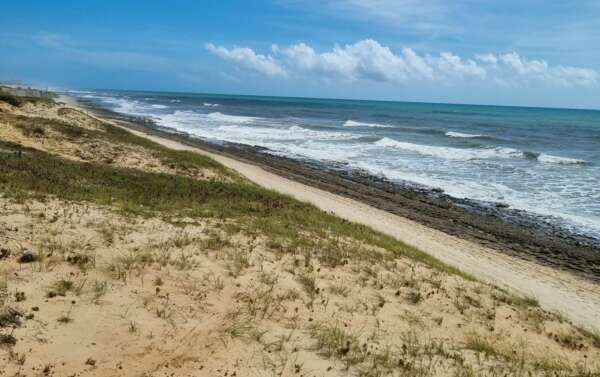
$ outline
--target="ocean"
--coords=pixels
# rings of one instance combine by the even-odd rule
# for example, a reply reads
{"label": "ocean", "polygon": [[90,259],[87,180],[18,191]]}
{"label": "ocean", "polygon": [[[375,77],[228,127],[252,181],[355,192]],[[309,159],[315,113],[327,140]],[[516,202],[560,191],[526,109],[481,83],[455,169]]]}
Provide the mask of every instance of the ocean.
{"label": "ocean", "polygon": [[207,141],[239,143],[267,148],[272,154],[358,168],[393,181],[407,181],[443,190],[454,197],[501,203],[547,217],[576,233],[600,239],[600,111],[376,101],[200,94],[98,90],[94,91],[72,91],[68,93],[102,107],[127,115],[152,118],[158,125],[182,131]]}

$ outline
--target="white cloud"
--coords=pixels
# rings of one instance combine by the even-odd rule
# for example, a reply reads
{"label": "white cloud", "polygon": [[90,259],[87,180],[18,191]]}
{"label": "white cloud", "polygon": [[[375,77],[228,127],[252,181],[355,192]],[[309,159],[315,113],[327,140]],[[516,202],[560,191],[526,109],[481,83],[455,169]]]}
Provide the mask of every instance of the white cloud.
{"label": "white cloud", "polygon": [[246,68],[251,69],[269,76],[286,76],[287,72],[279,64],[274,58],[269,55],[256,54],[252,49],[243,47],[236,47],[229,49],[209,43],[206,46],[207,50],[223,59],[237,63]]}
{"label": "white cloud", "polygon": [[432,64],[437,64],[438,69],[448,75],[454,75],[461,78],[472,77],[483,79],[486,77],[487,73],[486,69],[479,65],[474,61],[470,59],[463,60],[462,58],[449,52],[443,52],[438,59],[432,59]]}
{"label": "white cloud", "polygon": [[434,78],[434,69],[427,62],[424,58],[420,56],[410,48],[404,48],[402,51],[402,55],[404,59],[407,63],[409,72],[416,74],[416,75],[426,79],[430,79],[430,80]]}
{"label": "white cloud", "polygon": [[212,53],[239,66],[259,72],[269,76],[285,76],[310,77],[319,79],[362,80],[396,83],[411,81],[438,81],[473,80],[486,81],[495,85],[522,86],[534,81],[563,86],[592,86],[598,84],[598,74],[594,69],[565,66],[552,66],[543,60],[529,60],[514,52],[499,55],[490,53],[475,55],[474,59],[462,57],[450,52],[442,52],[438,56],[420,55],[410,48],[404,48],[398,53],[372,39],[365,39],[352,44],[336,45],[330,51],[319,52],[303,42],[286,47],[271,46],[271,55],[258,54],[248,47],[227,48],[210,44],[205,47]]}
{"label": "white cloud", "polygon": [[530,74],[537,75],[545,73],[548,69],[548,64],[544,61],[537,60],[533,60],[529,61],[520,57],[517,53],[513,52],[501,56],[500,58],[503,63],[512,68],[522,75],[526,75]]}
{"label": "white cloud", "polygon": [[476,59],[481,61],[482,62],[490,64],[494,66],[498,63],[498,58],[493,54],[489,53],[487,54],[476,54],[475,57]]}
{"label": "white cloud", "polygon": [[351,45],[335,46],[331,52],[318,53],[306,44],[302,43],[278,50],[287,63],[301,71],[352,80],[363,79],[378,81],[402,81],[408,79],[407,64],[403,58],[395,55],[389,48],[382,46],[374,40],[367,39]]}
{"label": "white cloud", "polygon": [[528,60],[513,52],[499,56],[500,60],[505,64],[507,68],[513,70],[521,78],[538,80],[561,86],[579,86],[590,87],[597,84],[599,77],[598,72],[593,69],[558,65],[553,67],[543,60]]}
{"label": "white cloud", "polygon": [[557,83],[563,86],[570,86],[574,83],[579,86],[590,87],[595,86],[600,78],[598,72],[592,69],[575,67],[567,67],[559,66],[552,69],[552,77]]}

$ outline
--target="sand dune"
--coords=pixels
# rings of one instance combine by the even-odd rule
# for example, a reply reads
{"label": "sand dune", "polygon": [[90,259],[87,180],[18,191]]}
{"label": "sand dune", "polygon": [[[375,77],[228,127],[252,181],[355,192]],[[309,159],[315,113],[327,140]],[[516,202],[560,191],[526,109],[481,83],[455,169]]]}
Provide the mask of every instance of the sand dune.
{"label": "sand dune", "polygon": [[[481,279],[537,298],[545,308],[560,312],[587,328],[597,328],[593,315],[598,306],[596,287],[564,273],[514,259],[352,200],[288,180],[247,163],[186,145],[185,141],[135,132],[136,136],[78,110],[51,103],[30,103],[17,107],[7,106],[0,111],[0,179],[3,189],[0,204],[0,375],[189,376],[307,375],[348,376],[416,375],[423,376],[525,375],[596,376],[599,365],[600,336],[574,326],[559,315],[541,309],[537,300],[519,296],[473,279],[400,242],[339,218],[361,223],[409,243]],[[293,196],[339,216],[330,216],[308,205],[263,189],[259,185]]]}
{"label": "sand dune", "polygon": [[580,325],[588,328],[600,330],[600,322],[597,317],[600,312],[600,289],[596,284],[586,281],[571,274],[502,254],[497,251],[446,234],[414,222],[344,197],[298,183],[266,171],[259,167],[224,156],[212,153],[171,140],[137,131],[132,131],[137,135],[145,137],[173,149],[194,151],[212,158],[226,166],[235,170],[250,180],[262,186],[313,204],[344,219],[366,225],[416,247],[457,268],[476,277],[521,294],[535,297],[545,309],[558,312]]}

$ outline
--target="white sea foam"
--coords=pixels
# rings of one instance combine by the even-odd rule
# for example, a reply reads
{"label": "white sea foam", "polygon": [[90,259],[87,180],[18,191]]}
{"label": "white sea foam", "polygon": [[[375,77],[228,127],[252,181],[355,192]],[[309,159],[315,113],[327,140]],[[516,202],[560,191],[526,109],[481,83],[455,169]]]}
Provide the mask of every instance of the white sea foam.
{"label": "white sea foam", "polygon": [[375,123],[358,122],[358,121],[349,120],[344,123],[345,128],[346,127],[362,127],[383,128],[392,128],[392,126],[391,125],[387,125]]}
{"label": "white sea foam", "polygon": [[278,123],[271,119],[232,116],[219,113],[203,114],[197,112],[180,110],[170,114],[156,115],[156,121],[160,126],[170,127],[202,137],[238,143],[242,143],[267,147],[273,147],[268,143],[277,142],[302,142],[310,140],[326,142],[336,140],[356,139],[361,136],[345,132],[336,132],[313,130],[295,125],[291,126],[284,124]]}
{"label": "white sea foam", "polygon": [[204,104],[203,102],[203,106],[210,107],[217,107],[221,105],[217,104],[209,103],[205,102]]}
{"label": "white sea foam", "polygon": [[449,137],[460,138],[476,138],[481,137],[484,135],[478,134],[472,134],[464,133],[450,131],[445,133],[445,135]]}
{"label": "white sea foam", "polygon": [[218,112],[208,113],[207,117],[212,120],[224,122],[229,123],[247,123],[255,121],[259,119],[258,117],[239,116],[225,114]]}
{"label": "white sea foam", "polygon": [[538,161],[545,163],[557,164],[566,165],[579,165],[588,164],[588,161],[583,160],[579,159],[557,156],[541,153],[537,158]]}
{"label": "white sea foam", "polygon": [[496,158],[524,158],[524,153],[516,149],[499,147],[493,148],[464,149],[448,147],[424,145],[398,141],[385,137],[375,143],[376,145],[388,148],[394,148],[414,152],[422,155],[426,155],[451,160],[470,160]]}
{"label": "white sea foam", "polygon": [[151,107],[157,109],[165,109],[169,107],[165,105],[156,104],[152,104]]}
{"label": "white sea foam", "polygon": [[289,157],[293,157],[306,158],[325,161],[345,162],[346,163],[352,160],[359,159],[360,152],[356,150],[350,145],[336,145],[331,143],[309,140],[301,143],[271,143],[268,147],[272,150],[271,154]]}
{"label": "white sea foam", "polygon": [[95,98],[107,104],[114,106],[113,110],[122,113],[130,115],[143,116],[148,115],[148,111],[152,110],[152,107],[144,104],[139,101],[135,100],[130,100],[126,98],[111,97],[105,96],[89,96],[89,98]]}

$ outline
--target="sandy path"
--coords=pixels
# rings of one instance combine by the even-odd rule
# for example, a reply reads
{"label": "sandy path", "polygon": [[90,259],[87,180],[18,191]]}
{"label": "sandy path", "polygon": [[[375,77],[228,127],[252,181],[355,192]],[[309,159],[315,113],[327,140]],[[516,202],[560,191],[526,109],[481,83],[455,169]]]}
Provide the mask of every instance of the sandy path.
{"label": "sandy path", "polygon": [[427,227],[409,220],[369,206],[359,202],[287,179],[266,171],[259,167],[230,158],[209,152],[167,139],[130,130],[137,135],[147,138],[172,149],[193,151],[210,157],[228,167],[237,171],[248,179],[262,186],[313,204],[322,209],[350,221],[363,224],[418,248],[453,266],[478,278],[522,294],[535,297],[545,309],[561,313],[575,323],[582,326],[600,331],[600,286],[577,277],[568,273],[502,254],[496,251]]}

